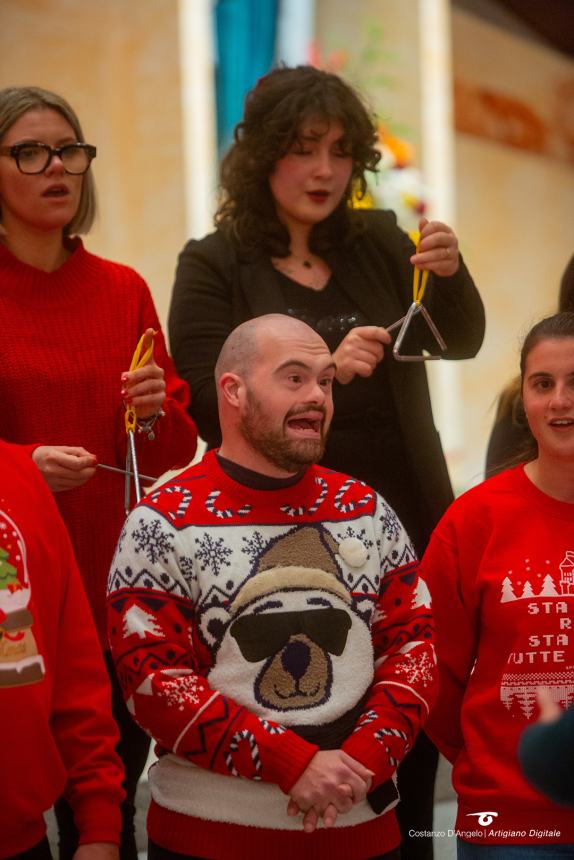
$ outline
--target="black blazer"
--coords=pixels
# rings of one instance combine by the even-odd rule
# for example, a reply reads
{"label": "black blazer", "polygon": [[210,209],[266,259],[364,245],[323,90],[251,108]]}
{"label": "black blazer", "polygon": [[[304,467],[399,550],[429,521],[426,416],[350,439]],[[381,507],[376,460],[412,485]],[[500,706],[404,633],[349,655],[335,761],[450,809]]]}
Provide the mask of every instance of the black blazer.
{"label": "black blazer", "polygon": [[[241,254],[225,234],[218,230],[202,239],[189,241],[180,254],[169,317],[169,331],[172,354],[179,374],[189,383],[191,392],[191,413],[204,440],[212,447],[220,443],[216,393],[213,371],[222,344],[232,329],[245,320],[269,313],[285,313],[287,309],[275,271],[268,256],[261,253]],[[348,244],[322,253],[339,284],[371,324],[386,326],[403,316],[411,303],[413,270],[409,260],[414,250],[411,240],[397,225],[393,212],[374,210],[359,210],[352,214],[361,228]],[[398,362],[387,356],[389,378],[401,434],[421,490],[420,505],[428,534],[453,498],[447,467],[433,419],[424,364]],[[446,359],[472,358],[481,347],[485,325],[483,303],[462,259],[459,271],[449,279],[430,276],[424,302],[447,344]],[[418,347],[435,345],[431,335],[425,344],[422,334]],[[376,489],[377,481],[374,475],[370,482]]]}

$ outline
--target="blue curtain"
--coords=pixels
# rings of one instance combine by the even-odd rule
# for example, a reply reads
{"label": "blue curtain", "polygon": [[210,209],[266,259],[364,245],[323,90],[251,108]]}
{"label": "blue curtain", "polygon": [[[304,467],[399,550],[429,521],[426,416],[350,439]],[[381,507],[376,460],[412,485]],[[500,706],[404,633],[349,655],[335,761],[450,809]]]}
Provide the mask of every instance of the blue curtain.
{"label": "blue curtain", "polygon": [[215,6],[216,78],[216,95],[218,144],[220,155],[230,145],[235,126],[242,116],[244,97],[260,77],[270,70],[274,61],[279,0],[218,0]]}

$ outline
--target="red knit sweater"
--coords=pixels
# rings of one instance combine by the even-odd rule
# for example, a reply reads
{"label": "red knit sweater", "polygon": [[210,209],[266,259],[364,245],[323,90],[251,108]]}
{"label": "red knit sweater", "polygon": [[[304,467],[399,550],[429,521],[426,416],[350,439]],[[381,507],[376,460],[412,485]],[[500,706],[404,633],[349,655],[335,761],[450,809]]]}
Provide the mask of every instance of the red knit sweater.
{"label": "red knit sweater", "polygon": [[111,716],[109,685],[93,623],[67,534],[49,491],[25,450],[0,442],[0,735],[2,742],[0,757],[0,859],[26,851],[41,840],[45,830],[43,814],[63,792],[72,805],[81,842],[119,842],[123,770],[114,749],[118,731]]}
{"label": "red knit sweater", "polygon": [[536,687],[548,687],[555,701],[565,706],[574,701],[574,645],[572,628],[574,611],[574,505],[558,501],[539,491],[520,467],[499,474],[455,500],[437,527],[420,565],[432,594],[437,633],[440,686],[439,698],[425,729],[453,764],[453,783],[458,795],[457,831],[464,840],[481,843],[530,843],[549,842],[574,844],[574,817],[571,809],[561,808],[528,785],[520,770],[516,752],[522,730],[537,717]]}
{"label": "red knit sweater", "polygon": [[[152,803],[148,820],[149,837],[164,848],[200,857],[328,860],[333,857],[361,860],[393,849],[400,839],[393,809],[398,797],[392,781],[396,767],[413,742],[434,699],[436,682],[429,592],[418,574],[412,547],[393,511],[369,487],[347,476],[315,466],[289,488],[258,490],[240,484],[224,473],[212,451],[203,460],[150,494],[129,516],[111,570],[109,584],[110,641],[129,709],[141,726],[158,741],[162,754],[150,772]],[[337,820],[337,827],[304,834],[300,820],[287,817],[287,795],[319,748],[340,748],[374,772],[372,805],[365,801]]]}
{"label": "red knit sweater", "polygon": [[[131,358],[141,334],[149,327],[161,329],[150,293],[143,279],[130,268],[101,259],[87,252],[77,239],[71,257],[56,271],[48,274],[19,261],[0,243],[0,317],[3,326],[0,341],[0,438],[22,444],[83,446],[102,463],[124,467],[126,442],[120,375],[129,369]],[[123,476],[99,470],[83,487],[55,494],[56,501],[69,531],[101,641],[107,647],[105,632],[105,582],[124,517]],[[164,406],[165,416],[158,421],[155,441],[150,441],[142,434],[137,435],[138,463],[141,473],[155,476],[176,465],[185,465],[193,456],[196,446],[196,430],[185,410],[188,400],[187,386],[176,375],[161,332],[156,337],[155,360],[165,371],[167,394]]]}

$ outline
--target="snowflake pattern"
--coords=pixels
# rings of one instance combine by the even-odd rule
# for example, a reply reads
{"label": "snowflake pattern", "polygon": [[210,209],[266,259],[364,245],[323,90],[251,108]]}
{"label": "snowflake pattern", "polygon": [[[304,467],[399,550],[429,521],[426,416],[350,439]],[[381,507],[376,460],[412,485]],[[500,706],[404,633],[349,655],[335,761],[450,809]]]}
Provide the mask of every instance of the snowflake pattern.
{"label": "snowflake pattern", "polygon": [[125,525],[123,527],[118,541],[116,553],[118,556],[122,552],[123,548],[124,541],[127,535],[127,526]]}
{"label": "snowflake pattern", "polygon": [[194,560],[192,557],[184,556],[179,556],[178,563],[179,561],[179,568],[185,579],[187,584],[190,585],[197,580],[197,574],[194,565]]}
{"label": "snowflake pattern", "polygon": [[196,551],[195,555],[200,565],[201,570],[204,571],[209,568],[212,573],[217,577],[224,566],[228,567],[232,566],[228,557],[232,555],[232,549],[226,546],[224,538],[214,538],[209,534],[205,534],[201,539],[195,538]]}
{"label": "snowflake pattern", "polygon": [[389,541],[398,539],[401,533],[401,525],[399,520],[392,508],[385,504],[383,504],[383,510],[379,519],[384,537]]}
{"label": "snowflake pattern", "polygon": [[435,666],[431,657],[427,650],[420,655],[409,653],[403,656],[403,662],[396,666],[396,670],[397,674],[405,675],[408,682],[412,684],[420,684],[425,688],[433,683],[435,675]]}
{"label": "snowflake pattern", "polygon": [[251,562],[254,563],[258,560],[267,545],[260,531],[255,530],[250,537],[242,536],[242,541],[245,545],[241,551],[248,556]]}
{"label": "snowflake pattern", "polygon": [[204,692],[205,686],[197,675],[186,675],[168,679],[163,678],[161,687],[158,690],[158,695],[166,700],[168,707],[177,707],[178,711],[183,711],[187,705],[199,705],[200,701],[200,694]]}
{"label": "snowflake pattern", "polygon": [[163,530],[161,520],[155,520],[150,523],[146,523],[141,517],[139,520],[139,529],[135,529],[131,535],[136,553],[143,552],[151,563],[154,564],[161,560],[162,562],[167,563],[169,554],[173,549],[173,540],[169,533]]}

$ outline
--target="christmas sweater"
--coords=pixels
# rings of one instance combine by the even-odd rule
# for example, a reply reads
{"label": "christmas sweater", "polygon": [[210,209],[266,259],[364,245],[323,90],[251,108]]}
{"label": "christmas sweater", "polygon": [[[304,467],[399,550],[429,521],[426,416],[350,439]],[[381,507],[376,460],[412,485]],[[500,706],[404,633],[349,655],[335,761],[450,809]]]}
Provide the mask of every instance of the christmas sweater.
{"label": "christmas sweater", "polygon": [[521,466],[502,473],[465,493],[454,502],[435,530],[420,567],[432,593],[437,632],[440,695],[425,729],[453,765],[453,783],[458,796],[457,831],[469,842],[574,843],[574,818],[572,811],[560,807],[529,786],[521,772],[516,753],[522,730],[537,717],[536,690],[540,685],[549,688],[555,701],[566,707],[574,698],[574,504],[563,503],[544,494],[529,480]]}
{"label": "christmas sweater", "polygon": [[109,684],[93,622],[68,537],[52,495],[26,452],[17,447],[0,442],[0,735],[3,741],[0,750],[0,859],[29,850],[42,839],[45,832],[43,814],[63,793],[72,805],[81,844],[95,842],[119,843],[123,769],[114,749],[118,733],[111,712]]}
{"label": "christmas sweater", "polygon": [[[136,271],[89,254],[79,240],[74,240],[73,253],[57,271],[47,273],[19,261],[0,242],[0,319],[4,320],[0,348],[0,439],[29,446],[30,451],[40,445],[83,446],[104,464],[125,468],[126,438],[120,376],[128,369],[139,338],[149,326],[158,331],[155,341],[155,361],[164,369],[167,394],[164,406],[165,415],[154,426],[156,438],[152,441],[143,434],[135,434],[140,473],[156,477],[172,466],[188,464],[196,449],[196,430],[186,411],[188,392],[186,383],[178,378],[169,358],[149,289]],[[81,487],[55,494],[56,502],[69,531],[90,604],[103,646],[107,647],[105,593],[109,567],[125,517],[123,476],[98,469],[93,477]]]}
{"label": "christmas sweater", "polygon": [[[394,773],[425,719],[436,692],[429,591],[419,576],[412,546],[393,511],[365,484],[315,465],[294,485],[278,490],[253,490],[226,476],[213,452],[150,495],[130,514],[122,533],[109,578],[109,631],[117,669],[129,707],[138,723],[158,741],[160,757],[149,773],[152,797],[148,825],[151,840],[171,850],[213,858],[250,858],[267,854],[276,858],[365,858],[392,849],[400,840],[392,807],[397,803]],[[300,818],[287,817],[287,794],[319,748],[340,748],[375,772],[371,797],[337,819],[337,827],[304,834]]]}

